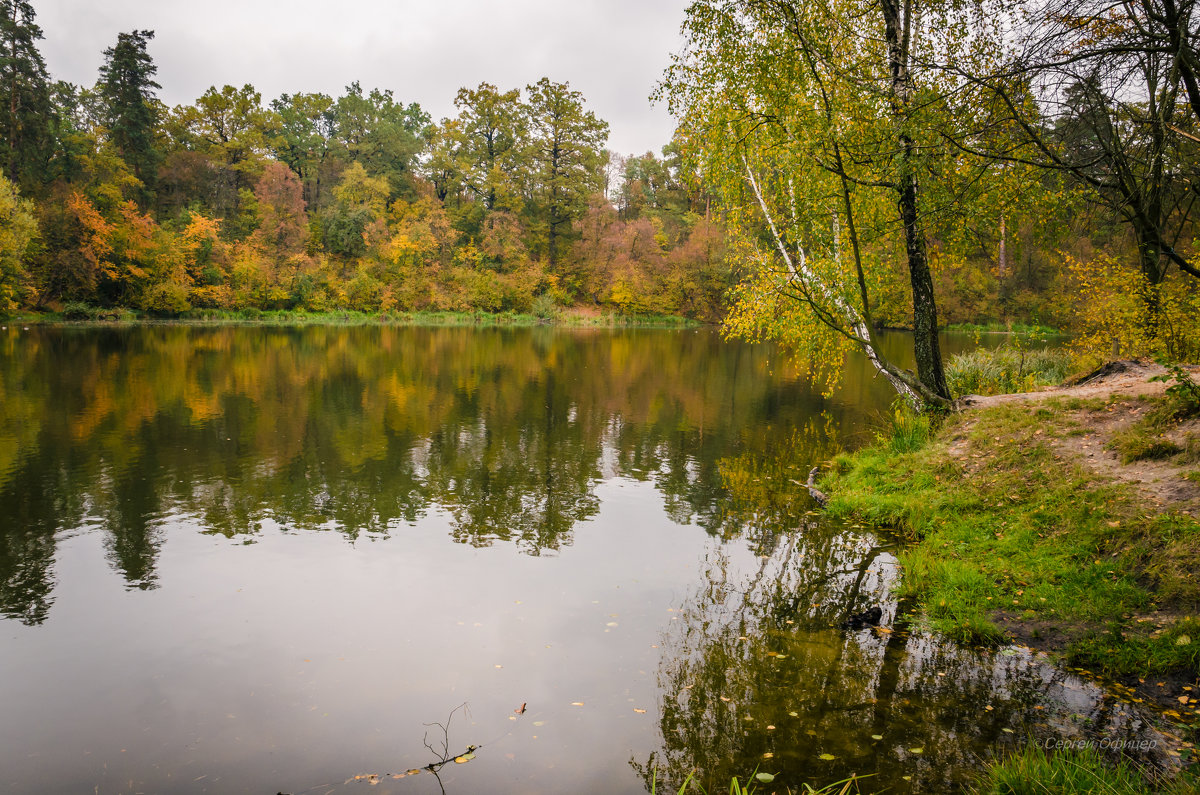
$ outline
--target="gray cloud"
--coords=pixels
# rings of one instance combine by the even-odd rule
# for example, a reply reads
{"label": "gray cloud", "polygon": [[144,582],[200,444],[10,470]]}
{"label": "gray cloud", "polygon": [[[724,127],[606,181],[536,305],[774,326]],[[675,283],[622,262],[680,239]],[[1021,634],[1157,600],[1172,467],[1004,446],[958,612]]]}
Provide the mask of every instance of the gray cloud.
{"label": "gray cloud", "polygon": [[335,95],[356,79],[366,88],[389,88],[404,102],[417,101],[436,118],[453,115],[453,98],[458,88],[488,81],[503,88],[522,87],[544,76],[567,82],[584,94],[590,108],[611,124],[610,148],[623,153],[657,152],[670,138],[674,126],[664,106],[652,106],[647,97],[680,44],[679,29],[688,0],[507,0],[498,3],[481,0],[319,0],[293,0],[283,3],[260,0],[211,0],[202,4],[172,0],[35,0],[35,9],[46,36],[41,48],[53,77],[89,85],[95,81],[103,50],[114,43],[118,32],[143,28],[157,31],[150,50],[159,68],[160,97],[170,105],[193,101],[211,85],[252,83],[269,100],[284,92],[319,91]]}

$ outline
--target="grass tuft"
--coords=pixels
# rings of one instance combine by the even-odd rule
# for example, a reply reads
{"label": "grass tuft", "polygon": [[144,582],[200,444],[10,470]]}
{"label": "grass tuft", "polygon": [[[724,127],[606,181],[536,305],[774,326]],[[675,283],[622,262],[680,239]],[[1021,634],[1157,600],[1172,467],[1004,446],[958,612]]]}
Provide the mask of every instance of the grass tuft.
{"label": "grass tuft", "polygon": [[977,795],[1081,795],[1088,793],[1095,795],[1140,795],[1167,791],[1158,787],[1139,769],[1128,762],[1110,763],[1094,750],[1084,750],[1052,753],[1028,744],[1021,751],[990,767],[976,790]]}
{"label": "grass tuft", "polygon": [[969,394],[990,395],[1033,391],[1040,387],[1062,383],[1073,371],[1074,361],[1070,352],[1045,348],[1036,350],[1029,350],[1012,346],[1004,346],[996,349],[979,349],[951,357],[946,367],[946,375],[952,394],[959,396]]}

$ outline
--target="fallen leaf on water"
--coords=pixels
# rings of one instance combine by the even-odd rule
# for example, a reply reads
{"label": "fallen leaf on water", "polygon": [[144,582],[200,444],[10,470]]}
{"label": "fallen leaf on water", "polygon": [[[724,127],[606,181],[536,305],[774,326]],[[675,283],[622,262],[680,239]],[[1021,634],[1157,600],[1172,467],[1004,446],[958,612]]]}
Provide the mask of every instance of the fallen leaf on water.
{"label": "fallen leaf on water", "polygon": [[640,714],[645,714],[647,710],[638,708],[634,708],[633,712]]}
{"label": "fallen leaf on water", "polygon": [[879,735],[875,734],[877,735],[871,735],[872,739],[875,740],[879,741],[883,739],[883,735]]}
{"label": "fallen leaf on water", "polygon": [[922,754],[924,750],[922,746],[921,748],[912,748],[908,749],[911,753],[918,754]]}
{"label": "fallen leaf on water", "polygon": [[755,774],[755,778],[761,783],[768,784],[774,781],[775,775],[763,772]]}
{"label": "fallen leaf on water", "polygon": [[533,726],[538,727],[545,725],[545,721],[541,720],[533,722]]}
{"label": "fallen leaf on water", "polygon": [[775,730],[777,726],[771,725],[766,726],[767,730]]}
{"label": "fallen leaf on water", "polygon": [[768,752],[763,754],[763,759],[768,759],[773,758],[774,754],[770,752]]}
{"label": "fallen leaf on water", "polygon": [[1007,728],[1002,728],[1002,731],[1009,734],[1013,734],[1015,732],[1011,729]]}
{"label": "fallen leaf on water", "polygon": [[818,757],[822,760],[828,761],[832,761],[836,759],[836,756],[828,753],[823,753]]}
{"label": "fallen leaf on water", "polygon": [[788,714],[793,717],[798,717],[798,712],[792,711],[791,710]]}
{"label": "fallen leaf on water", "polygon": [[1187,704],[1189,700],[1189,696],[1183,695],[1185,696],[1180,696],[1178,697],[1178,701],[1182,704]]}
{"label": "fallen leaf on water", "polygon": [[513,711],[517,714],[524,714],[526,711],[527,703],[523,702],[519,707]]}
{"label": "fallen leaf on water", "polygon": [[581,707],[584,706],[584,702],[572,702],[571,705],[573,706],[577,706]]}
{"label": "fallen leaf on water", "polygon": [[719,699],[725,702],[729,702],[732,700],[729,698],[724,696],[720,696]]}
{"label": "fallen leaf on water", "polygon": [[606,625],[608,627],[616,627],[618,626],[618,622],[607,622]]}

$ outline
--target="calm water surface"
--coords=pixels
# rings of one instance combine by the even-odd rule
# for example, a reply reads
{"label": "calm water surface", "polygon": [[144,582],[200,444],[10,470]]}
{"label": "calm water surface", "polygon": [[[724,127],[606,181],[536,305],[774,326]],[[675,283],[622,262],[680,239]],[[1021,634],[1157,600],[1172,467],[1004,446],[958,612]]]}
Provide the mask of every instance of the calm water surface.
{"label": "calm water surface", "polygon": [[[757,769],[778,774],[778,788],[871,774],[863,790],[944,792],[962,786],[985,761],[1026,742],[1093,732],[1137,733],[1142,722],[1108,695],[1016,648],[988,653],[957,649],[895,624],[895,548],[886,538],[818,518],[802,487],[809,466],[865,439],[891,398],[862,361],[850,361],[842,389],[823,398],[770,347],[725,343],[714,332],[360,328],[8,328],[0,333],[0,789],[16,792],[161,792],[632,793],[677,786],[692,772],[712,792]],[[845,613],[879,604],[893,632],[838,630]],[[474,747],[474,757],[431,773],[390,778]]]}

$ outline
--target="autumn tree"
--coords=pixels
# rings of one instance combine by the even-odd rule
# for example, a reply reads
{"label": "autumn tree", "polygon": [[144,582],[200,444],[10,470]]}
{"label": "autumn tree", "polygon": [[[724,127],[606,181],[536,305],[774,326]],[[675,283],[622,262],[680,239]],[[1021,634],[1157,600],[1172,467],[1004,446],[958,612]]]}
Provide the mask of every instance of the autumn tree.
{"label": "autumn tree", "polygon": [[518,174],[523,159],[527,121],[519,90],[501,92],[494,85],[484,82],[474,89],[460,88],[454,103],[459,110],[458,122],[451,127],[459,173],[465,187],[490,211],[497,208],[498,202],[509,209],[518,209],[520,184]]}
{"label": "autumn tree", "polygon": [[[947,83],[928,65],[940,59],[989,57],[993,45],[972,10],[947,4],[875,0],[863,6],[839,1],[800,3],[789,0],[703,0],[690,6],[685,26],[690,44],[668,72],[664,92],[683,121],[687,146],[720,190],[729,208],[746,272],[729,328],[751,338],[777,338],[806,353],[819,371],[833,375],[848,347],[859,349],[913,406],[947,406],[950,398],[938,340],[938,317],[928,254],[929,209],[951,203],[942,174],[955,167],[939,140],[941,130],[958,122],[948,111],[947,97],[963,87]],[[875,316],[880,295],[893,294],[899,273],[911,298],[915,376],[882,355]],[[893,267],[892,256],[902,250],[902,270]]]}
{"label": "autumn tree", "polygon": [[423,135],[431,120],[416,102],[404,105],[396,101],[391,91],[375,89],[366,94],[357,81],[346,87],[346,92],[332,107],[333,139],[341,145],[345,163],[360,163],[370,175],[387,180],[390,196],[394,198],[409,191],[412,170],[423,144]]}
{"label": "autumn tree", "polygon": [[286,164],[302,179],[307,205],[315,209],[322,204],[324,197],[322,193],[323,181],[326,177],[332,152],[336,121],[333,98],[328,95],[317,93],[283,94],[270,105],[275,114],[276,125],[271,136],[272,147],[277,158]]}
{"label": "autumn tree", "polygon": [[535,179],[533,200],[538,225],[545,233],[545,249],[550,269],[554,269],[560,258],[563,240],[571,235],[571,223],[582,215],[589,196],[602,188],[606,155],[604,147],[608,134],[608,124],[597,118],[593,112],[585,109],[582,94],[571,89],[567,83],[555,83],[543,77],[537,84],[527,86],[530,142]]}
{"label": "autumn tree", "polygon": [[99,93],[105,103],[109,139],[130,166],[137,177],[150,189],[154,184],[159,155],[154,146],[154,134],[159,118],[159,106],[154,92],[162,86],[153,81],[157,68],[148,52],[148,42],[154,38],[154,31],[136,30],[129,33],[119,33],[116,45],[104,51],[105,62],[100,69]]}
{"label": "autumn tree", "polygon": [[955,141],[965,151],[998,161],[1035,167],[1065,175],[1126,225],[1135,242],[1140,283],[1134,287],[1142,298],[1151,335],[1159,320],[1162,284],[1173,268],[1197,278],[1200,274],[1188,250],[1196,230],[1196,186],[1200,181],[1200,62],[1195,0],[1140,0],[1116,5],[1095,0],[1054,0],[1022,17],[1005,61],[991,71],[975,72],[958,67],[955,71],[992,93],[986,130],[1006,129],[1007,136],[981,135]]}
{"label": "autumn tree", "polygon": [[17,188],[11,181],[0,175],[0,315],[11,311],[19,306],[25,298],[29,288],[26,260],[30,247],[39,232],[31,202],[20,197]]}

